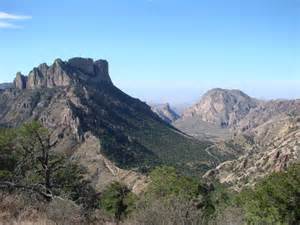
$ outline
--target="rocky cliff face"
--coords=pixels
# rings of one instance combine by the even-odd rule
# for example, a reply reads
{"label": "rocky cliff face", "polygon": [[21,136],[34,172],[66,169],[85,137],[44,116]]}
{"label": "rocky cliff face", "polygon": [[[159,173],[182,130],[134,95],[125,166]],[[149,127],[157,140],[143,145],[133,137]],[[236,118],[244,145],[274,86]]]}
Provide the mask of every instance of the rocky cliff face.
{"label": "rocky cliff face", "polygon": [[271,124],[276,121],[280,120],[286,116],[295,116],[300,115],[300,100],[273,100],[269,101],[262,101],[246,115],[233,127],[233,130],[240,133],[245,133],[256,134],[256,136],[260,136],[261,131],[260,131],[264,124]]}
{"label": "rocky cliff face", "polygon": [[182,119],[193,117],[197,117],[206,122],[211,123],[224,128],[231,127],[238,123],[238,121],[247,115],[251,109],[255,108],[258,104],[257,100],[253,99],[244,93],[238,90],[228,90],[222,89],[216,88],[218,89],[213,89],[204,94],[200,101],[200,102],[186,110],[183,114]]}
{"label": "rocky cliff face", "polygon": [[199,102],[184,111],[181,117],[172,124],[180,130],[201,140],[214,140],[212,141],[227,140],[233,136],[232,128],[236,127],[241,120],[253,110],[259,106],[262,102],[250,97],[241,91],[237,90],[229,90],[217,88],[205,93]]}
{"label": "rocky cliff face", "polygon": [[27,76],[17,73],[14,83],[15,88],[7,89],[0,92],[0,126],[16,127],[25,122],[33,120],[38,120],[46,127],[53,131],[53,138],[58,139],[57,151],[63,152],[87,168],[94,185],[100,189],[109,182],[116,180],[126,183],[137,192],[142,188],[145,178],[140,173],[162,163],[172,164],[181,168],[186,171],[196,173],[203,172],[224,160],[227,157],[216,152],[210,152],[206,149],[213,143],[207,142],[200,142],[179,132],[164,122],[144,103],[127,95],[114,86],[108,74],[108,63],[104,60],[93,61],[92,59],[74,58],[67,61],[57,60],[51,65],[42,64],[34,69]]}
{"label": "rocky cliff face", "polygon": [[261,178],[275,171],[283,170],[291,164],[300,160],[300,144],[299,134],[300,100],[282,100],[260,101],[250,97],[238,90],[213,89],[205,94],[199,103],[184,112],[183,116],[173,124],[179,129],[200,139],[210,139],[215,141],[219,151],[225,151],[232,152],[238,159],[227,161],[222,163],[214,169],[206,173],[205,178],[216,179],[222,183],[226,183],[233,186],[234,189],[239,190],[245,185],[253,185]]}
{"label": "rocky cliff face", "polygon": [[160,104],[152,105],[151,108],[153,112],[154,112],[162,119],[166,122],[169,123],[171,123],[175,121],[179,118],[179,115],[172,109],[168,103],[164,104]]}
{"label": "rocky cliff face", "polygon": [[262,125],[257,132],[261,132],[254,136],[257,140],[255,147],[248,151],[237,159],[222,163],[214,169],[207,172],[204,177],[209,179],[213,178],[218,180],[222,183],[225,183],[232,186],[237,191],[241,190],[245,185],[252,186],[261,178],[273,172],[284,171],[289,165],[300,161],[300,117],[296,116],[288,116],[278,118],[270,123]]}
{"label": "rocky cliff face", "polygon": [[263,124],[271,121],[279,117],[290,114],[299,114],[300,110],[300,100],[280,100],[264,101],[255,99],[238,90],[229,90],[216,88],[209,91],[204,95],[198,103],[186,110],[183,114],[173,125],[179,129],[191,135],[198,137],[213,137],[215,133],[215,138],[220,139],[226,139],[231,138],[235,134],[257,135],[255,133],[260,131],[255,129],[258,128]]}
{"label": "rocky cliff face", "polygon": [[111,83],[108,70],[108,62],[104,60],[99,60],[94,62],[92,59],[77,58],[73,58],[65,62],[60,59],[55,60],[55,62],[50,66],[44,63],[35,68],[26,76],[22,75],[21,73],[17,73],[14,83],[15,87],[21,90],[28,89],[48,88],[70,86],[82,82],[98,83],[102,82]]}

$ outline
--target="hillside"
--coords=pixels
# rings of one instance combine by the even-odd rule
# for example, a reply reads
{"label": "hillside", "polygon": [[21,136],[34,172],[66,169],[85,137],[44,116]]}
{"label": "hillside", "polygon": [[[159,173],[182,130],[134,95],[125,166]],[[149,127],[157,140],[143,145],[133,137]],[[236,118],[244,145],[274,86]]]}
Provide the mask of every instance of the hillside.
{"label": "hillside", "polygon": [[3,89],[11,88],[12,87],[12,83],[0,83],[0,90],[5,90]]}
{"label": "hillside", "polygon": [[162,119],[166,122],[169,123],[171,123],[175,121],[179,118],[179,115],[172,109],[168,103],[164,104],[159,104],[151,105],[151,108],[153,112],[154,112]]}
{"label": "hillside", "polygon": [[217,88],[208,91],[204,94],[199,102],[184,111],[183,115],[173,123],[174,126],[190,135],[203,139],[203,137],[225,140],[232,137],[236,133],[240,134],[255,135],[258,131],[260,126],[273,120],[275,121],[287,115],[298,115],[300,111],[300,100],[275,100],[265,101],[256,99],[251,97],[239,90],[230,90]]}
{"label": "hillside", "polygon": [[226,128],[231,127],[237,123],[241,119],[248,114],[250,110],[258,105],[258,101],[250,97],[244,93],[238,90],[229,90],[217,88],[209,91],[203,95],[200,101],[193,106],[186,110],[183,114],[181,118],[184,119],[191,117],[199,117],[202,121],[214,124],[222,128]]}
{"label": "hillside", "polygon": [[126,170],[123,174],[129,173],[128,177],[122,178],[125,183],[130,181],[130,186],[134,186],[141,177],[131,170],[143,172],[156,165],[163,164],[173,165],[189,173],[202,173],[228,158],[232,158],[232,155],[220,154],[216,151],[207,150],[213,143],[198,141],[182,133],[169,125],[152,112],[150,107],[144,103],[127,95],[113,85],[108,72],[108,62],[104,60],[93,61],[92,59],[74,58],[67,61],[57,60],[51,65],[42,64],[35,68],[26,76],[18,73],[14,82],[15,88],[2,91],[0,95],[0,126],[5,127],[16,127],[27,121],[38,120],[46,127],[53,131],[53,138],[58,138],[57,151],[64,152],[87,167],[95,185],[99,187],[112,180],[121,178],[112,171]]}
{"label": "hillside", "polygon": [[222,183],[225,183],[240,191],[245,185],[254,185],[257,181],[271,173],[284,170],[291,164],[296,163],[300,160],[299,137],[299,132],[300,100],[281,100],[261,101],[250,97],[244,93],[238,90],[212,89],[206,93],[198,103],[185,111],[182,117],[173,123],[175,127],[201,140],[207,139],[215,141],[218,152],[228,152],[239,159],[223,162],[214,169],[206,173],[204,177],[210,179],[216,179]]}
{"label": "hillside", "polygon": [[274,172],[284,171],[291,165],[300,161],[300,117],[295,117],[287,116],[283,118],[279,118],[271,124],[265,124],[259,129],[262,133],[257,132],[256,141],[256,147],[248,151],[236,160],[228,161],[222,163],[214,169],[206,173],[204,177],[207,178],[215,178],[221,182],[228,184],[237,190],[240,190],[246,186],[252,186],[262,178]]}
{"label": "hillside", "polygon": [[221,141],[230,139],[233,135],[232,128],[238,124],[240,120],[244,118],[249,112],[260,104],[260,101],[250,97],[241,91],[237,90],[230,90],[218,88],[210,90],[203,95],[199,102],[185,110],[180,118],[173,123],[174,126],[180,130],[201,140]]}

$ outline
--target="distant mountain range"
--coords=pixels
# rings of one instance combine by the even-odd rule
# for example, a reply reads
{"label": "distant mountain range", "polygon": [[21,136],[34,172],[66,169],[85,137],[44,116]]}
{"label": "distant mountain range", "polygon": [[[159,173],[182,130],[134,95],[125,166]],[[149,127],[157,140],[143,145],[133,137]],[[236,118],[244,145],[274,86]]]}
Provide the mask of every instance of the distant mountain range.
{"label": "distant mountain range", "polygon": [[0,83],[0,90],[2,90],[7,89],[12,87],[14,85],[11,83]]}
{"label": "distant mountain range", "polygon": [[281,116],[274,118],[254,129],[254,134],[246,137],[254,139],[254,142],[243,152],[238,159],[232,160],[222,163],[214,169],[206,173],[204,177],[210,179],[217,179],[222,183],[226,183],[233,186],[234,190],[241,190],[246,185],[253,185],[263,177],[273,172],[284,171],[292,164],[300,161],[300,116],[293,116],[287,115],[285,116]]}
{"label": "distant mountain range", "polygon": [[237,159],[225,162],[221,164],[214,169],[205,174],[205,178],[216,178],[222,182],[230,184],[237,190],[245,185],[252,185],[260,178],[275,171],[283,170],[291,164],[300,161],[300,100],[280,100],[264,101],[252,98],[239,90],[229,90],[217,88],[211,90],[204,94],[200,101],[183,112],[182,116],[172,123],[175,127],[184,132],[201,140],[210,140],[215,142],[216,149],[236,153]]}

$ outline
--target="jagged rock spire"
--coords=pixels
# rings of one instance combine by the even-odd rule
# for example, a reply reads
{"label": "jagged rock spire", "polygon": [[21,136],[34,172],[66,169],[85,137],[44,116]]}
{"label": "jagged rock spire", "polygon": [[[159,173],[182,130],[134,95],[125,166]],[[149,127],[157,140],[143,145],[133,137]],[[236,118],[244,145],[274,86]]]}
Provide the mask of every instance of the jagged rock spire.
{"label": "jagged rock spire", "polygon": [[23,75],[22,75],[19,71],[16,75],[14,82],[14,86],[17,88],[22,90],[26,88],[27,78],[27,77]]}
{"label": "jagged rock spire", "polygon": [[21,73],[17,73],[14,83],[14,86],[19,89],[28,89],[47,88],[51,88],[59,86],[68,86],[74,84],[78,82],[90,82],[96,84],[101,82],[112,83],[109,75],[108,62],[105,60],[99,60],[95,61],[89,58],[83,58],[75,57],[77,58],[72,58],[67,61],[63,61],[60,59],[56,59],[52,65],[50,66],[44,63],[35,68],[26,76],[22,75]]}

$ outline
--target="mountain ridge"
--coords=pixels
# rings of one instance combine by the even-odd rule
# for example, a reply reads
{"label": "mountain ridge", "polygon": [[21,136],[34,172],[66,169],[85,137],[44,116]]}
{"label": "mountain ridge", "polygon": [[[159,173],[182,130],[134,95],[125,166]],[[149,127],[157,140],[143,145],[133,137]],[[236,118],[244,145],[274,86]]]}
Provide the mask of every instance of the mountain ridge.
{"label": "mountain ridge", "polygon": [[[53,135],[60,140],[56,150],[63,152],[88,169],[88,173],[94,185],[100,188],[105,184],[114,180],[119,180],[139,190],[135,185],[145,178],[139,173],[144,172],[157,165],[166,164],[172,165],[188,173],[201,174],[228,158],[232,159],[232,155],[220,154],[216,151],[210,152],[206,149],[214,143],[207,141],[199,141],[184,134],[165,122],[152,112],[151,108],[140,100],[131,97],[113,85],[108,72],[108,61],[94,61],[90,59],[74,58],[67,61],[57,60],[51,65],[42,64],[34,69],[26,76],[18,73],[14,82],[15,87],[0,92],[0,127],[16,127],[33,120],[38,120],[47,128],[53,131]],[[130,174],[124,178],[118,173],[113,173],[110,171],[123,171],[121,174]],[[108,169],[107,165],[113,165],[114,169]]]}
{"label": "mountain ridge", "polygon": [[150,105],[153,112],[154,112],[162,119],[168,123],[171,123],[175,121],[180,117],[171,107],[169,103],[164,103],[166,104],[156,104]]}
{"label": "mountain ridge", "polygon": [[246,185],[253,186],[259,179],[272,173],[284,170],[292,164],[300,161],[300,134],[299,120],[300,114],[300,100],[258,100],[249,96],[238,90],[229,90],[217,88],[207,92],[198,103],[186,110],[182,117],[173,123],[174,126],[190,135],[202,140],[206,139],[213,140],[219,151],[228,151],[233,153],[238,158],[232,160],[223,162],[214,169],[207,172],[203,177],[207,179],[215,179],[222,183],[226,183],[236,190],[240,190]]}
{"label": "mountain ridge", "polygon": [[13,85],[13,83],[0,83],[0,90],[4,90],[12,87]]}
{"label": "mountain ridge", "polygon": [[238,120],[246,115],[251,109],[256,107],[258,103],[256,100],[247,95],[243,92],[239,90],[235,89],[229,90],[227,89],[215,88],[206,92],[202,97],[199,102],[194,105],[185,111],[182,116],[182,119],[195,116],[200,117],[204,122],[212,123],[224,128],[231,127],[236,124]]}

